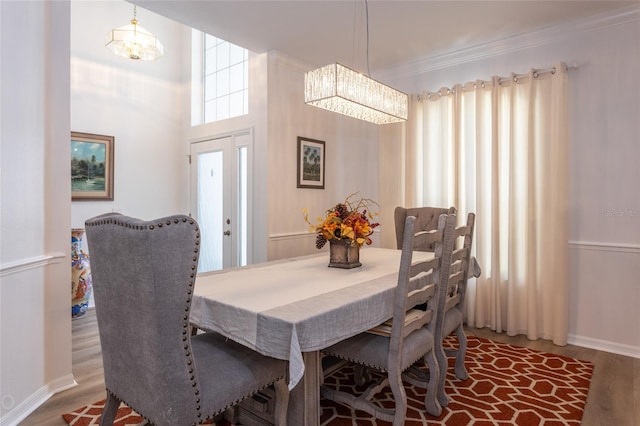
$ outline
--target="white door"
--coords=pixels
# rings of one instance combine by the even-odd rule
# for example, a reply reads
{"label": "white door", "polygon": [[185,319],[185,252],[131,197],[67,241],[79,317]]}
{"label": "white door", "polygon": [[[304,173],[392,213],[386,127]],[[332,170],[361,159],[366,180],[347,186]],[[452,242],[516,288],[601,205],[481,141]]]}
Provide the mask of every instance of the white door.
{"label": "white door", "polygon": [[249,262],[250,244],[249,210],[250,153],[252,137],[251,132],[247,131],[228,136],[191,143],[191,191],[191,215],[198,221],[201,232],[201,245],[198,272],[212,271],[235,266],[243,266]]}

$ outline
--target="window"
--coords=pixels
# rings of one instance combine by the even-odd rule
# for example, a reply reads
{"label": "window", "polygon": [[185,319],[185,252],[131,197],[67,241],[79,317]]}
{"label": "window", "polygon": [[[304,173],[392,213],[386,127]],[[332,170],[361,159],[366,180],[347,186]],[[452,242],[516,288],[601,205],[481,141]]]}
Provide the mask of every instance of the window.
{"label": "window", "polygon": [[213,122],[248,114],[248,50],[208,34],[193,30],[192,37],[193,46],[192,51],[192,87],[192,125],[196,125]]}

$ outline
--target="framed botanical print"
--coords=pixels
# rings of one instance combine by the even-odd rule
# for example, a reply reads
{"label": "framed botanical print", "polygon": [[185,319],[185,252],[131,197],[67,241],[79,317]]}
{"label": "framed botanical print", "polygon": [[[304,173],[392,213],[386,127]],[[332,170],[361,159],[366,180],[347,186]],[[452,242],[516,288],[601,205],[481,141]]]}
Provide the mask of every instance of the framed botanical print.
{"label": "framed botanical print", "polygon": [[302,137],[297,137],[297,188],[307,188],[324,189],[325,175],[324,177],[325,165],[325,142],[318,140]]}

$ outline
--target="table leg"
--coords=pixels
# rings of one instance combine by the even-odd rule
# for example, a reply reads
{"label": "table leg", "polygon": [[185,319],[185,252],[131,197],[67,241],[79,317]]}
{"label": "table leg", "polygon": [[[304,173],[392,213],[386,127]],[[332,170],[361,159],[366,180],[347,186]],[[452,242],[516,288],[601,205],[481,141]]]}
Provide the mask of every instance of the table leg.
{"label": "table leg", "polygon": [[303,357],[305,366],[305,373],[303,377],[290,394],[287,419],[287,425],[292,426],[319,426],[320,420],[320,383],[319,379],[322,375],[320,357],[319,351],[303,353]]}

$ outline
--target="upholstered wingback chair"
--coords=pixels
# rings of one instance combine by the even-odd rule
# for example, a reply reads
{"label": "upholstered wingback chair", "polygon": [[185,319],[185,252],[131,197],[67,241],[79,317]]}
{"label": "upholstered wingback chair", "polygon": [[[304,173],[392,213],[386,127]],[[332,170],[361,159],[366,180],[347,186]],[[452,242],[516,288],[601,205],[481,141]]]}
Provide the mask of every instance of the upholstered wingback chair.
{"label": "upholstered wingback chair", "polygon": [[[415,216],[414,232],[431,231],[437,229],[439,217],[443,214],[456,214],[456,207],[447,208],[428,207],[405,208],[400,206],[395,208],[394,215],[395,229],[396,233],[397,249],[401,249],[403,245],[403,241],[405,222],[407,216]],[[434,251],[435,244],[431,243],[423,247],[416,250],[425,251]]]}
{"label": "upholstered wingback chair", "polygon": [[263,356],[216,333],[202,333],[191,337],[189,319],[200,249],[200,230],[195,219],[180,215],[145,221],[112,213],[86,220],[85,227],[91,259],[96,310],[103,360],[107,401],[100,425],[112,425],[118,407],[122,401],[153,424],[159,426],[177,426],[198,424],[214,417],[240,401],[275,382],[277,392],[276,423],[285,425],[288,390],[284,379],[287,372],[287,362]]}

